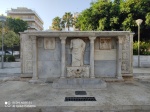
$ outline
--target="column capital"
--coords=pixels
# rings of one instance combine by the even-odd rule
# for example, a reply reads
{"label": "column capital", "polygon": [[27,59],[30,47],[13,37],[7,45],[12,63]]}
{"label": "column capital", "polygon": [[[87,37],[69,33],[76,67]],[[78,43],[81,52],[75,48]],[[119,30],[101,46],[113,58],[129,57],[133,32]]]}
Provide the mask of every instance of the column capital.
{"label": "column capital", "polygon": [[97,38],[95,37],[87,37],[91,40],[95,40]]}
{"label": "column capital", "polygon": [[133,38],[133,35],[136,33],[130,33],[130,38]]}
{"label": "column capital", "polygon": [[66,40],[67,37],[58,37],[62,40]]}
{"label": "column capital", "polygon": [[66,38],[68,37],[59,37],[61,40],[61,44],[65,44],[66,42]]}
{"label": "column capital", "polygon": [[123,43],[124,36],[118,36],[118,43],[121,44]]}

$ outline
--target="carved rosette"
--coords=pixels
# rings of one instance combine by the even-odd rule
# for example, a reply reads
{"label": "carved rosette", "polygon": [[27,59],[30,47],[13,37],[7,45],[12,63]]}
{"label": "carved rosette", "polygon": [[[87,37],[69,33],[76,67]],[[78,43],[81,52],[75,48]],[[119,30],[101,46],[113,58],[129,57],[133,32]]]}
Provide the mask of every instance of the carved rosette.
{"label": "carved rosette", "polygon": [[130,57],[130,38],[129,37],[131,36],[126,35],[126,36],[123,41],[122,52],[122,63],[121,70],[122,68],[122,73],[130,73],[130,60],[131,62]]}

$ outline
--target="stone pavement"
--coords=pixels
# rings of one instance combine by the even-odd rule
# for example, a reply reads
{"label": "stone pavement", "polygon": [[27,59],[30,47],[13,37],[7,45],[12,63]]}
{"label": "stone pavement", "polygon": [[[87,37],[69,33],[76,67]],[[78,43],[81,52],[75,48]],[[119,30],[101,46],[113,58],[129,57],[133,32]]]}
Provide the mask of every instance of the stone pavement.
{"label": "stone pavement", "polygon": [[[150,68],[134,68],[134,78],[135,80],[131,82],[107,82],[107,88],[103,89],[56,89],[52,88],[52,83],[44,83],[34,84],[28,83],[28,79],[21,79],[16,76],[19,76],[19,74],[5,74],[1,74],[0,81],[0,112],[150,112]],[[83,96],[90,97],[95,97],[97,101],[72,101],[66,102],[64,101],[65,97],[85,97]],[[21,107],[5,107],[5,102],[10,102],[11,106],[13,102],[18,102],[16,106],[20,104],[18,103],[25,102],[30,102],[30,104],[37,107],[31,107],[25,108]],[[78,90],[82,91],[83,90],[87,92],[87,95],[75,95],[75,91],[76,91]]]}
{"label": "stone pavement", "polygon": [[[103,89],[80,89],[76,90],[74,89],[56,89],[52,88],[52,83],[47,83],[31,84],[24,80],[19,80],[21,81],[13,81],[1,82],[0,85],[0,112],[6,112],[6,110],[9,112],[135,112],[133,111],[140,112],[149,112],[150,110],[150,82],[141,81],[123,82],[108,82],[107,84],[107,88]],[[33,105],[37,107],[36,108],[32,108],[30,107],[26,108],[20,107],[3,107],[6,106],[4,102],[10,102],[10,106],[12,106],[13,101],[14,102],[20,102],[16,104],[16,106],[21,104],[19,103],[21,102],[26,102],[24,101],[28,102]],[[95,97],[97,101],[67,101],[69,102],[64,101],[66,97]],[[83,90],[87,92],[87,95],[75,95],[75,91],[83,91]]]}

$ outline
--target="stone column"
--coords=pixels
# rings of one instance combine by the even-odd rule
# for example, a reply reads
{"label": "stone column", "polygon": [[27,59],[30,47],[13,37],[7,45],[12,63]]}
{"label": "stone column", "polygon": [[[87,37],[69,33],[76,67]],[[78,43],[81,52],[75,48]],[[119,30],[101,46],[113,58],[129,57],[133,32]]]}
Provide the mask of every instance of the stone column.
{"label": "stone column", "polygon": [[123,79],[122,76],[122,72],[121,74],[122,69],[121,71],[122,61],[122,45],[123,37],[122,36],[118,36],[118,40],[117,47],[118,51],[117,49],[117,78],[119,79]]}
{"label": "stone column", "polygon": [[66,54],[65,50],[66,38],[68,37],[59,37],[61,40],[61,74],[60,78],[65,78],[65,74],[66,60]]}
{"label": "stone column", "polygon": [[90,41],[90,78],[95,78],[94,71],[94,39],[95,41],[96,37],[89,37]]}
{"label": "stone column", "polygon": [[37,37],[35,36],[31,36],[32,41],[33,51],[32,50],[33,54],[33,73],[32,80],[38,80],[38,61],[37,56],[38,58],[37,53]]}

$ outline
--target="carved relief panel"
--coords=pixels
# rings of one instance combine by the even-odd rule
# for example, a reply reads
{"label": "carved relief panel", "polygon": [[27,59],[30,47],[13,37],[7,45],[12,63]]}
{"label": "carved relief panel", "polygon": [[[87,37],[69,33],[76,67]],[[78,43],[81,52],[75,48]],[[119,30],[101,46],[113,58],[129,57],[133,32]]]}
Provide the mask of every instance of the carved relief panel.
{"label": "carved relief panel", "polygon": [[100,38],[100,49],[103,50],[110,50],[111,48],[111,38]]}
{"label": "carved relief panel", "polygon": [[22,53],[23,57],[23,73],[32,73],[33,69],[32,71],[32,60],[33,58],[32,51],[33,53],[32,48],[33,50],[32,45],[32,39],[29,37],[24,37],[26,38],[22,38],[22,47],[23,53],[22,51],[23,55]]}
{"label": "carved relief panel", "polygon": [[38,38],[38,47],[41,48],[43,47],[43,38]]}
{"label": "carved relief panel", "polygon": [[51,49],[49,50],[55,49],[55,38],[51,38],[45,37],[44,40],[44,48],[47,49]]}
{"label": "carved relief panel", "polygon": [[130,64],[130,60],[131,62],[130,57],[130,39],[128,35],[126,35],[123,41],[122,50],[122,63],[121,70],[122,68],[122,73],[130,73],[130,67],[131,69]]}

